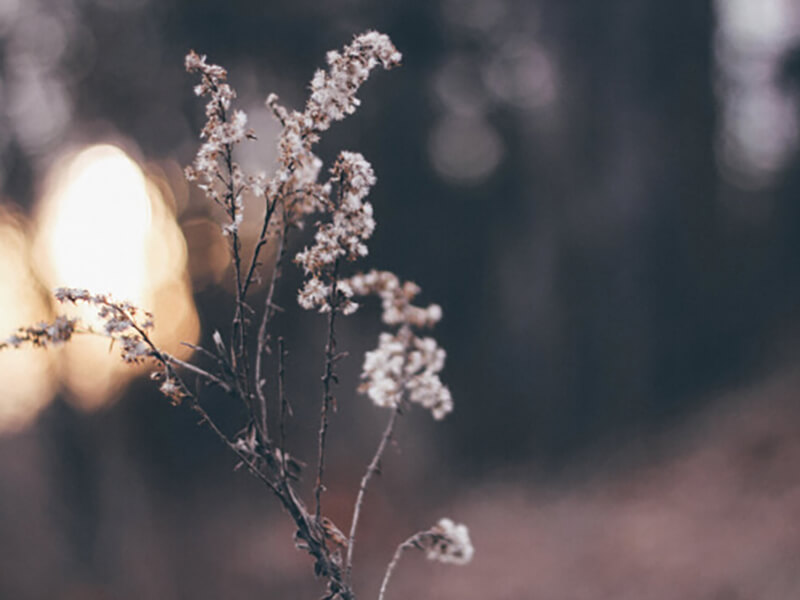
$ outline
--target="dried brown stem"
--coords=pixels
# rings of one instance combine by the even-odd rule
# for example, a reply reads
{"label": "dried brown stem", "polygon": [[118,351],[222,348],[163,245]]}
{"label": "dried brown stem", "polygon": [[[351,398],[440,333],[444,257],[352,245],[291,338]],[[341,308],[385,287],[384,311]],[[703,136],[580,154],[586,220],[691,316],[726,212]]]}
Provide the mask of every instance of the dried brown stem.
{"label": "dried brown stem", "polygon": [[380,588],[378,600],[384,600],[387,587],[394,570],[402,556],[403,552],[410,549],[419,547],[419,542],[421,534],[418,533],[408,539],[398,546],[394,554],[392,559],[388,565]]}
{"label": "dried brown stem", "polygon": [[285,373],[285,364],[284,366],[285,350],[284,341],[283,337],[278,337],[278,386],[279,408],[279,420],[278,445],[281,455],[281,476],[284,480],[287,476],[286,463],[285,436],[285,421],[287,412],[291,414],[291,408],[288,403],[285,392],[285,383],[284,379]]}
{"label": "dried brown stem", "polygon": [[254,279],[255,270],[258,265],[258,259],[261,251],[268,241],[269,237],[267,235],[270,223],[279,201],[277,196],[270,205],[268,196],[266,199],[266,210],[258,240],[254,249],[248,270],[243,280],[242,289],[242,298],[245,299],[250,286]]}
{"label": "dried brown stem", "polygon": [[163,365],[168,375],[178,383],[188,401],[189,408],[201,416],[201,423],[206,423],[215,435],[230,449],[255,477],[261,481],[276,495],[295,523],[297,529],[296,538],[304,543],[307,551],[315,560],[315,572],[327,578],[332,599],[334,594],[345,600],[353,600],[352,593],[343,581],[341,567],[326,547],[324,533],[316,526],[317,520],[309,514],[303,503],[297,496],[289,481],[284,477],[276,483],[242,450],[219,428],[188,387],[169,362],[167,356],[163,353],[141,332],[145,341],[151,347],[153,357]]}
{"label": "dried brown stem", "polygon": [[231,392],[231,387],[226,382],[205,370],[190,363],[181,360],[162,351],[162,355],[166,361],[173,364],[181,367],[196,374],[212,383],[217,385],[227,392]]}
{"label": "dried brown stem", "polygon": [[[246,336],[246,329],[244,321],[244,299],[242,293],[241,258],[240,252],[241,243],[235,226],[231,231],[231,249],[233,260],[235,276],[236,298],[236,306],[233,325],[231,349],[231,361],[236,370],[239,361],[243,358]],[[227,171],[226,191],[228,213],[232,223],[235,223],[236,215],[235,193],[233,179],[233,171],[232,148],[231,144],[225,144],[224,160]],[[220,107],[221,121],[226,122],[225,110]]]}
{"label": "dried brown stem", "polygon": [[325,360],[324,373],[322,378],[323,384],[323,395],[318,436],[317,476],[315,488],[315,516],[319,519],[321,512],[321,495],[324,487],[323,482],[325,449],[328,425],[328,414],[332,397],[331,384],[335,379],[334,368],[336,353],[335,328],[335,320],[338,309],[338,293],[337,286],[339,261],[337,260],[334,266],[332,277],[333,282],[329,300],[330,310],[329,314],[327,340],[325,348]]}
{"label": "dried brown stem", "polygon": [[288,229],[285,223],[278,242],[278,249],[277,258],[266,297],[264,311],[257,338],[257,347],[255,361],[255,388],[260,404],[261,413],[260,418],[261,432],[264,439],[268,439],[268,413],[267,400],[264,391],[261,378],[263,356],[267,351],[267,326],[275,311],[273,301],[277,280],[279,279],[286,246],[285,241]]}
{"label": "dried brown stem", "polygon": [[345,566],[345,580],[349,586],[351,579],[353,554],[354,550],[355,537],[366,492],[369,483],[372,477],[380,471],[380,462],[392,435],[397,418],[400,413],[399,407],[395,407],[392,411],[376,451],[361,480],[357,497],[354,508],[349,535]]}

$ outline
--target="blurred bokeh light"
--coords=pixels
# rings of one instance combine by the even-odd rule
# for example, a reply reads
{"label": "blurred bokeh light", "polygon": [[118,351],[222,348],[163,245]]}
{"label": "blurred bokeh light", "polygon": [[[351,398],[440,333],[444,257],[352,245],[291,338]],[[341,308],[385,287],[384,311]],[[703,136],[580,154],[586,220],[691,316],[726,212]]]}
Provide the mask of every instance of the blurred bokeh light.
{"label": "blurred bokeh light", "polygon": [[[179,342],[195,342],[199,334],[199,325],[188,278],[186,245],[173,213],[156,185],[147,178],[140,167],[120,148],[110,145],[95,145],[67,154],[55,163],[47,179],[34,221],[33,241],[29,242],[21,231],[12,231],[2,239],[8,247],[3,254],[9,281],[19,282],[8,289],[2,303],[5,328],[9,331],[22,324],[45,319],[54,311],[79,316],[90,324],[98,322],[91,307],[50,307],[49,301],[40,299],[37,303],[24,298],[41,291],[32,277],[22,278],[31,263],[24,244],[31,244],[30,258],[42,284],[48,291],[62,286],[84,288],[130,302],[154,313],[158,326],[153,338],[172,353],[186,357],[190,351]],[[29,369],[39,368],[51,361],[74,403],[84,408],[95,408],[118,394],[120,385],[143,372],[122,363],[106,339],[90,336],[81,336],[62,348],[5,354],[1,358],[27,364]],[[20,410],[23,397],[30,407],[43,407],[52,392],[53,382],[46,377],[29,377],[40,389],[18,386],[16,394],[3,396],[2,403],[7,411]],[[25,370],[17,369],[16,373],[22,376]]]}
{"label": "blurred bokeh light", "polygon": [[[32,323],[48,314],[49,303],[29,267],[30,244],[24,223],[20,217],[0,208],[0,308],[0,331],[10,332],[25,323]],[[52,372],[52,355],[29,348],[0,353],[0,372],[3,378],[3,391],[0,395],[0,433],[17,430],[28,424],[50,400],[56,388],[56,382]]]}

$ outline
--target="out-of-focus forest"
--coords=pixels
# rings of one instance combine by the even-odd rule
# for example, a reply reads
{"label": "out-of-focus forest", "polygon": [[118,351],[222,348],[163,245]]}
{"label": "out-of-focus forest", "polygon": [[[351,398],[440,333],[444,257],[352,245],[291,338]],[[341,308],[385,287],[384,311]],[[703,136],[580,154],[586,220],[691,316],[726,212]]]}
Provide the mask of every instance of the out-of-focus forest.
{"label": "out-of-focus forest", "polygon": [[[259,140],[240,151],[246,168],[271,170],[277,127],[263,101],[270,91],[298,109],[325,54],[368,28],[388,33],[404,56],[402,68],[374,75],[362,89],[359,113],[334,126],[322,141],[321,156],[330,161],[341,148],[363,152],[379,179],[371,195],[378,224],[364,267],[388,268],[417,283],[445,312],[435,336],[449,352],[444,377],[453,392],[456,411],[440,424],[418,410],[404,415],[383,469],[368,495],[354,578],[360,597],[373,597],[396,544],[445,515],[469,524],[477,555],[468,568],[437,566],[411,556],[398,567],[389,598],[597,599],[752,598],[783,600],[800,596],[800,369],[800,7],[792,0],[559,1],[555,0],[486,0],[277,2],[186,0],[0,0],[0,338],[54,311],[46,291],[57,285],[105,286],[153,304],[167,344],[210,341],[212,331],[229,326],[233,300],[226,252],[213,209],[181,177],[195,153],[204,116],[182,58],[192,48],[225,66]],[[275,501],[188,412],[171,406],[141,372],[119,367],[102,347],[0,354],[0,597],[9,599],[308,598],[322,595],[306,554],[293,549],[292,528]],[[379,330],[377,307],[367,308],[341,325],[340,346],[346,350],[331,428],[327,505],[340,527],[347,526],[357,484],[377,443],[385,415],[355,391],[363,352],[373,347]],[[288,431],[295,455],[314,463],[325,319],[295,307],[301,273],[289,266],[278,292],[277,332],[288,340],[287,387],[295,414]],[[224,425],[234,425],[238,410],[212,394],[208,405]],[[253,242],[260,208],[247,212]]]}

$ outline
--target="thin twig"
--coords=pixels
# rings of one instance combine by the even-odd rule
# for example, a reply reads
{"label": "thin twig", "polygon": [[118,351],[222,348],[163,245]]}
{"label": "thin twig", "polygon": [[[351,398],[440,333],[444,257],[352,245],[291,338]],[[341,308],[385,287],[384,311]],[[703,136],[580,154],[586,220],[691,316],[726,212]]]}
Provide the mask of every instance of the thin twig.
{"label": "thin twig", "polygon": [[281,476],[285,479],[287,475],[286,466],[285,435],[285,420],[287,412],[291,413],[291,408],[288,403],[285,392],[285,383],[284,379],[285,371],[284,361],[285,353],[284,341],[283,337],[278,337],[278,386],[279,408],[279,432],[278,447],[280,452],[281,472]]}
{"label": "thin twig", "polygon": [[201,346],[187,342],[183,341],[180,344],[187,347],[212,359],[219,364],[221,362],[221,358],[216,354]]}
{"label": "thin twig", "polygon": [[255,269],[259,266],[258,259],[261,251],[268,241],[268,227],[279,203],[284,208],[283,213],[284,232],[281,237],[285,237],[286,231],[288,228],[288,222],[286,207],[289,198],[300,195],[306,195],[313,196],[320,199],[320,197],[303,189],[299,189],[277,195],[270,205],[269,198],[265,196],[267,206],[260,234],[252,255],[249,267],[246,275],[243,280],[242,289],[242,296],[245,300],[249,289],[254,280]]}
{"label": "thin twig", "polygon": [[[249,366],[247,358],[247,331],[244,312],[245,306],[242,290],[241,263],[241,243],[236,225],[237,209],[235,199],[243,190],[236,190],[234,180],[233,145],[225,142],[223,157],[227,174],[227,179],[221,178],[226,188],[226,207],[232,226],[230,230],[231,238],[231,251],[234,265],[236,292],[236,306],[232,325],[230,351],[232,369],[236,380],[235,385],[251,414],[254,419],[254,410],[248,389],[249,373]],[[228,123],[227,112],[222,103],[218,101],[217,106],[219,117],[222,123]],[[209,79],[213,90],[216,90],[216,85]]]}
{"label": "thin twig", "polygon": [[215,435],[233,452],[252,474],[268,487],[278,498],[297,526],[297,538],[305,542],[307,550],[315,559],[317,573],[328,578],[330,588],[346,600],[353,600],[352,592],[344,584],[340,566],[325,547],[324,536],[315,525],[316,521],[311,518],[302,502],[297,496],[290,483],[284,478],[278,483],[273,482],[244,451],[237,447],[216,424],[208,413],[199,403],[197,397],[174,370],[162,352],[145,336],[145,341],[152,349],[154,358],[160,362],[168,372],[168,376],[176,380],[188,400],[189,408],[201,416],[201,423],[206,423]]}
{"label": "thin twig", "polygon": [[251,258],[250,264],[246,274],[243,280],[242,289],[242,298],[245,299],[250,286],[254,278],[255,269],[258,265],[258,259],[260,252],[269,239],[267,235],[269,226],[276,207],[280,199],[276,196],[271,204],[267,195],[266,200],[266,212],[262,224],[262,228]]}
{"label": "thin twig", "polygon": [[227,392],[231,392],[231,387],[226,382],[205,370],[187,362],[181,360],[164,352],[162,354],[167,361],[188,370],[217,385]]}
{"label": "thin twig", "polygon": [[371,479],[380,469],[380,462],[393,432],[397,417],[400,413],[399,407],[395,407],[392,411],[376,451],[361,480],[359,489],[352,517],[346,556],[345,571],[345,579],[349,586],[351,579],[353,554],[354,550],[355,537],[362,507],[368,485]]}
{"label": "thin twig", "polygon": [[385,594],[388,584],[393,572],[400,560],[404,551],[418,547],[420,534],[416,534],[406,540],[406,541],[399,545],[394,554],[392,559],[388,565],[380,588],[378,600],[384,600]]}
{"label": "thin twig", "polygon": [[308,551],[316,560],[316,569],[318,574],[328,577],[330,589],[339,592],[343,599],[353,600],[353,595],[344,584],[340,567],[325,547],[324,537],[312,523],[316,523],[310,516],[288,481],[284,478],[277,484],[270,479],[251,459],[245,452],[238,448],[216,424],[208,413],[199,403],[197,398],[175,371],[164,355],[134,323],[134,327],[142,333],[144,341],[151,347],[153,357],[163,365],[169,376],[177,382],[188,401],[190,409],[200,415],[202,423],[206,423],[215,435],[232,451],[254,476],[264,483],[278,498],[289,513],[298,528],[295,536],[305,542]]}
{"label": "thin twig", "polygon": [[[236,220],[236,214],[235,193],[233,181],[233,171],[232,148],[231,144],[225,144],[225,151],[224,158],[226,167],[228,171],[227,191],[229,216],[233,225],[231,229],[231,248],[235,275],[236,297],[236,306],[233,325],[231,349],[231,360],[235,370],[238,371],[238,364],[240,360],[247,369],[247,362],[245,357],[246,347],[246,332],[244,312],[244,298],[242,292],[241,244],[235,224]],[[225,122],[225,111],[221,109],[222,121]]]}
{"label": "thin twig", "polygon": [[275,311],[273,301],[277,281],[281,274],[281,268],[286,246],[285,239],[289,229],[285,225],[278,241],[278,252],[265,302],[265,306],[258,334],[255,361],[255,388],[260,404],[261,418],[260,423],[264,440],[268,439],[268,414],[267,401],[261,380],[262,364],[262,358],[267,349],[267,326]]}
{"label": "thin twig", "polygon": [[334,368],[336,350],[335,331],[335,319],[338,308],[338,298],[337,281],[339,263],[338,259],[334,266],[332,277],[333,281],[329,299],[330,310],[329,314],[327,340],[325,348],[325,364],[323,378],[323,396],[318,437],[317,477],[315,488],[315,517],[319,519],[321,512],[321,495],[323,488],[324,462],[326,438],[328,425],[328,413],[332,397],[331,388],[331,382],[335,379]]}

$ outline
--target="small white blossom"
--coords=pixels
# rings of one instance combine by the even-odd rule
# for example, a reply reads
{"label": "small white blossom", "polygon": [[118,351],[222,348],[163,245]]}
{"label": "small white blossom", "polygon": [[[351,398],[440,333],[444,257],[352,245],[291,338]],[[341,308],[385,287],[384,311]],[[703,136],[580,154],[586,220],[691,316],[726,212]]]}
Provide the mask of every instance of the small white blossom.
{"label": "small white blossom", "polygon": [[[332,169],[332,181],[338,182],[341,191],[339,204],[331,209],[332,214],[331,221],[320,225],[315,235],[315,242],[311,247],[307,247],[296,255],[295,262],[302,266],[305,273],[313,279],[319,278],[332,279],[332,274],[338,261],[343,258],[353,260],[366,255],[368,251],[364,242],[371,237],[375,227],[372,205],[364,200],[376,180],[372,167],[360,153],[342,152]],[[328,305],[319,309],[326,311],[332,310],[332,302],[343,300],[342,309],[343,314],[352,314],[358,308],[356,303],[347,301],[353,294],[353,290],[348,282],[339,288],[342,298],[328,297]],[[304,308],[318,308],[317,304],[309,300],[308,292],[301,292],[300,303]]]}
{"label": "small white blossom", "polygon": [[356,295],[364,296],[373,294],[378,295],[381,300],[383,310],[382,319],[387,325],[408,325],[420,328],[431,328],[442,318],[442,311],[440,305],[432,304],[425,308],[416,306],[410,303],[420,292],[419,286],[412,282],[401,283],[398,277],[391,272],[373,270],[365,274],[358,274],[351,277],[347,280]]}
{"label": "small white blossom", "polygon": [[221,356],[225,356],[226,354],[225,346],[223,341],[222,336],[218,330],[215,330],[212,335],[212,339],[218,352]]}
{"label": "small white blossom", "polygon": [[20,335],[13,334],[6,339],[5,344],[17,348],[25,341],[25,338],[18,336]]}
{"label": "small white blossom", "polygon": [[152,350],[142,339],[135,335],[127,335],[119,338],[122,343],[122,357],[125,362],[132,363],[140,362],[143,359],[151,355]]}
{"label": "small white blossom", "polygon": [[[153,315],[136,307],[129,302],[123,301],[117,301],[105,294],[91,294],[87,290],[72,288],[60,288],[55,291],[55,296],[60,302],[74,304],[85,303],[96,307],[97,315],[103,322],[102,333],[108,337],[120,343],[123,361],[130,363],[137,363],[152,355],[153,350],[143,336],[145,332],[153,327]],[[52,326],[58,327],[61,322],[57,319]],[[74,330],[75,320],[70,327]],[[87,331],[93,331],[92,328],[87,327]]]}
{"label": "small white blossom", "polygon": [[310,117],[314,123],[316,131],[322,131],[328,128],[331,122],[341,120],[356,110],[361,103],[355,95],[360,87],[368,77],[372,69],[380,64],[386,69],[399,65],[402,56],[391,42],[388,36],[373,31],[354,37],[354,41],[340,52],[332,51],[327,54],[328,71],[318,70],[311,81],[311,95],[306,108],[306,115]]}
{"label": "small white blossom", "polygon": [[[268,96],[266,103],[280,122],[283,128],[279,141],[279,168],[272,182],[271,195],[285,195],[292,193],[287,209],[287,215],[291,224],[299,224],[303,216],[324,209],[330,197],[330,185],[316,183],[323,162],[312,152],[312,147],[319,139],[319,134],[329,128],[332,121],[341,120],[353,113],[360,104],[356,94],[373,69],[378,66],[388,69],[398,65],[401,59],[400,54],[386,35],[375,32],[368,32],[354,38],[352,43],[344,47],[341,52],[333,51],[327,54],[328,70],[317,70],[310,84],[311,94],[303,112],[288,110],[279,104],[278,98],[274,93]],[[363,255],[364,246],[357,245],[357,250]],[[354,184],[359,188],[364,186],[359,179]]]}
{"label": "small white blossom", "polygon": [[59,345],[69,340],[72,336],[78,326],[78,320],[69,318],[65,316],[59,316],[51,323],[42,322],[35,325],[20,328],[3,342],[0,342],[0,350],[10,347],[17,348],[27,342],[36,347],[46,347],[52,345]]}
{"label": "small white blossom", "polygon": [[[223,67],[207,64],[205,56],[199,56],[192,51],[186,57],[185,63],[187,71],[201,73],[201,83],[193,89],[198,96],[210,96],[205,111],[207,120],[199,136],[206,140],[200,147],[191,166],[184,169],[188,181],[196,181],[208,199],[224,207],[231,221],[223,226],[223,234],[232,235],[237,233],[242,220],[243,211],[242,194],[248,189],[252,179],[244,176],[239,165],[232,160],[232,147],[254,134],[247,128],[247,114],[240,110],[230,111],[232,101],[237,95],[226,81],[227,73]],[[258,192],[263,189],[263,183],[259,182]]]}
{"label": "small white blossom", "polygon": [[302,308],[309,310],[318,309],[322,312],[326,312],[329,308],[328,298],[331,291],[331,286],[324,284],[318,277],[312,277],[306,281],[298,294],[298,302]]}
{"label": "small white blossom", "polygon": [[472,545],[466,525],[454,523],[450,518],[443,518],[428,532],[422,536],[427,558],[431,560],[458,565],[464,565],[470,562],[474,554],[474,549]]}
{"label": "small white blossom", "polygon": [[183,389],[177,381],[167,375],[159,388],[160,392],[165,396],[170,399],[172,403],[176,405],[181,403],[182,400],[186,395]]}
{"label": "small white blossom", "polygon": [[440,420],[453,410],[453,403],[450,391],[441,381],[439,374],[444,365],[445,351],[439,347],[433,338],[418,338],[408,326],[403,326],[396,334],[384,333],[380,334],[377,349],[366,353],[361,377],[364,382],[358,389],[366,394],[376,406],[396,408],[404,398],[429,410],[436,420]]}
{"label": "small white blossom", "polygon": [[257,455],[258,439],[257,441],[255,428],[249,428],[247,432],[236,439],[234,446],[241,452],[252,457]]}
{"label": "small white blossom", "polygon": [[402,399],[404,388],[404,370],[406,343],[397,336],[387,333],[382,333],[379,337],[379,343],[376,349],[366,353],[361,377],[365,381],[358,390],[367,394],[374,404],[381,407],[397,407]]}
{"label": "small white blossom", "polygon": [[74,288],[60,287],[55,290],[54,293],[55,298],[60,302],[68,301],[72,302],[81,301],[89,301],[91,295],[88,290],[79,288]]}

